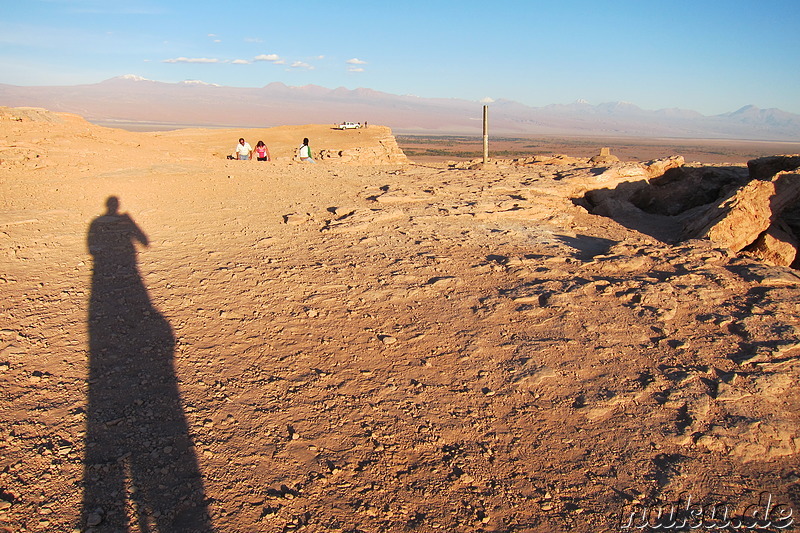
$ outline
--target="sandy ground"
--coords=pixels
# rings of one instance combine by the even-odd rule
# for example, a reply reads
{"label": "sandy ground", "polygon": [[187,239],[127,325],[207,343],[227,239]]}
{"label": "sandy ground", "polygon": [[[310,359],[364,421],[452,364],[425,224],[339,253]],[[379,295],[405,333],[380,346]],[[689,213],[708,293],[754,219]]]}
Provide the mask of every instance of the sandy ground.
{"label": "sandy ground", "polygon": [[[685,505],[696,512],[688,525],[722,525],[721,508],[742,525],[761,509],[764,525],[795,527],[800,508],[799,279],[790,269],[768,267],[698,242],[666,244],[650,236],[671,223],[663,217],[637,229],[591,215],[572,201],[590,188],[609,186],[588,165],[517,167],[500,163],[481,170],[459,170],[432,164],[355,165],[325,162],[313,166],[290,160],[301,138],[310,137],[312,148],[336,150],[379,143],[384,128],[339,133],[324,125],[273,130],[191,130],[163,133],[134,133],[91,126],[78,118],[34,113],[0,120],[0,395],[0,531],[182,532],[393,531],[600,532],[634,528],[657,510]],[[226,161],[239,136],[268,142],[276,163]]]}

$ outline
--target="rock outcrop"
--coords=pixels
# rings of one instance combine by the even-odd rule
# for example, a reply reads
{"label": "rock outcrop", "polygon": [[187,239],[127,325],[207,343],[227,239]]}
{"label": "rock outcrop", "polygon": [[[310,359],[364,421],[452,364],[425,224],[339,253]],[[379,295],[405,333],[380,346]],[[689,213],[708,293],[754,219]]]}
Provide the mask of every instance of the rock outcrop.
{"label": "rock outcrop", "polygon": [[633,199],[638,198],[651,188],[652,178],[663,175],[667,171],[679,168],[685,164],[682,156],[674,156],[669,158],[651,161],[643,164],[637,164],[623,163],[613,164],[600,173],[595,175],[595,184],[606,184],[605,188],[594,188],[585,192],[583,199],[583,204],[591,213],[616,219],[623,218],[640,218],[648,209],[642,209]]}
{"label": "rock outcrop", "polygon": [[606,147],[602,147],[599,155],[593,156],[590,160],[590,162],[596,165],[609,164],[615,163],[620,161],[618,157],[611,154],[610,148]]}
{"label": "rock outcrop", "polygon": [[594,214],[610,217],[624,224],[634,223],[644,227],[646,215],[651,215],[653,220],[670,221],[682,225],[676,240],[705,239],[734,252],[744,252],[767,263],[779,266],[798,266],[798,247],[800,228],[800,155],[766,157],[750,161],[747,166],[708,166],[684,165],[682,158],[651,162],[644,170],[649,179],[633,182],[619,181],[613,189],[607,188],[588,191],[583,198],[584,206]]}
{"label": "rock outcrop", "polygon": [[5,121],[14,122],[63,123],[65,114],[51,111],[42,108],[32,107],[18,107],[14,108],[4,107],[0,107],[0,123]]}
{"label": "rock outcrop", "polygon": [[399,147],[394,136],[390,133],[379,139],[377,145],[373,145],[339,150],[326,149],[319,151],[319,159],[335,162],[363,164],[403,164],[409,162],[406,156]]}
{"label": "rock outcrop", "polygon": [[698,218],[690,221],[685,227],[684,234],[685,239],[698,238],[707,238],[719,245],[737,252],[751,244],[778,219],[782,211],[800,201],[800,173],[780,172],[769,181],[753,180],[717,205],[713,205]]}

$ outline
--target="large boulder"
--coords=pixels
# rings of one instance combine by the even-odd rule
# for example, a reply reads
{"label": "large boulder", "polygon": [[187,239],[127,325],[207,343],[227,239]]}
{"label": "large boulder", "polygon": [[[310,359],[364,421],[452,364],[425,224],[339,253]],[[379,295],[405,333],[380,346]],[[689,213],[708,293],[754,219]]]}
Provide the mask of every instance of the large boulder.
{"label": "large boulder", "polygon": [[769,181],[753,180],[724,200],[705,211],[701,216],[688,222],[684,228],[683,237],[687,239],[694,238],[707,238],[719,245],[737,252],[751,244],[776,221],[782,212],[800,201],[800,173],[788,172],[780,172]]}
{"label": "large boulder", "polygon": [[798,242],[797,238],[785,222],[779,220],[774,223],[749,246],[745,250],[746,252],[758,259],[770,264],[780,266],[791,266],[797,257]]}

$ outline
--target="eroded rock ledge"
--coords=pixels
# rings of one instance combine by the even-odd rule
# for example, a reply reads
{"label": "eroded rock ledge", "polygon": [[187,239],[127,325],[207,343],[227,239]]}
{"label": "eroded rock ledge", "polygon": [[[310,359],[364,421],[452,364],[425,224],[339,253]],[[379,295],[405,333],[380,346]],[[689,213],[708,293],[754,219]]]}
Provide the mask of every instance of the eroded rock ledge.
{"label": "eroded rock ledge", "polygon": [[[680,226],[674,240],[707,239],[724,248],[747,254],[773,265],[798,267],[798,238],[800,227],[800,155],[780,155],[751,160],[746,166],[713,166],[687,165],[679,158],[657,161],[642,166],[641,180],[618,180],[613,189],[605,188],[588,191],[582,199],[583,205],[592,213],[622,220],[641,219],[649,215]],[[613,165],[602,172],[619,177],[620,167]]]}

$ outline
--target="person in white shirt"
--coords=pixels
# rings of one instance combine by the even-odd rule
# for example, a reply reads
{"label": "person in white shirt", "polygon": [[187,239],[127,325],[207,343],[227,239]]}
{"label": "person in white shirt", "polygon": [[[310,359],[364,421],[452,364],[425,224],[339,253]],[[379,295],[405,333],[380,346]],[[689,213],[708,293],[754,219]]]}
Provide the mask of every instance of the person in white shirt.
{"label": "person in white shirt", "polygon": [[302,143],[298,150],[298,156],[301,161],[305,162],[316,163],[316,162],[311,156],[311,151],[309,145],[308,147],[309,142],[308,138],[304,138]]}
{"label": "person in white shirt", "polygon": [[252,153],[252,149],[249,143],[245,142],[245,138],[240,138],[239,143],[236,148],[235,152],[239,160],[250,160]]}

